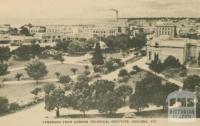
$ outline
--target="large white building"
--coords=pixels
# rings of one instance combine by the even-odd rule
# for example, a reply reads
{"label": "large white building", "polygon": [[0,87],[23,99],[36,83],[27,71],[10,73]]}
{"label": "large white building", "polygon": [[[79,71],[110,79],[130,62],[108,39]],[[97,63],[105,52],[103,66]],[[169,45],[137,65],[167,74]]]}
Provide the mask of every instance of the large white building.
{"label": "large white building", "polygon": [[174,33],[176,32],[174,26],[169,28],[169,26],[158,26],[156,32],[156,37],[155,37],[151,40],[147,42],[147,55],[148,59],[147,62],[149,63],[155,59],[159,58],[162,62],[169,56],[173,56],[177,58],[180,62],[180,63],[184,64],[188,62],[198,63],[199,62],[200,54],[200,41],[198,40],[189,39],[183,38],[176,38]]}

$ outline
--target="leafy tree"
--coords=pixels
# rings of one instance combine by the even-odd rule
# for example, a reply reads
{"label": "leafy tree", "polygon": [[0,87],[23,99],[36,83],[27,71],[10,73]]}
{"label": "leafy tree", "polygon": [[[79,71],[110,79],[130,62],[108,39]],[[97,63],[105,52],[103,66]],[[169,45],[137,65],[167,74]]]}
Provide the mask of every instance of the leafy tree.
{"label": "leafy tree", "polygon": [[59,77],[59,82],[63,84],[69,83],[71,80],[70,76],[66,75],[63,75]]}
{"label": "leafy tree", "polygon": [[104,40],[106,44],[109,48],[109,49],[113,50],[111,49],[115,48],[115,41],[116,39],[115,38],[117,37],[113,36],[108,36],[108,37],[104,39]]}
{"label": "leafy tree", "polygon": [[146,101],[146,98],[142,96],[138,93],[134,93],[134,94],[130,96],[130,108],[134,108],[135,109],[139,112],[144,108],[149,106],[148,105]]}
{"label": "leafy tree", "polygon": [[99,97],[101,96],[107,92],[109,91],[113,92],[114,91],[115,83],[111,81],[105,80],[98,80],[93,83],[93,88],[95,92],[94,91],[95,99],[101,98]]}
{"label": "leafy tree", "polygon": [[17,28],[11,28],[13,27],[9,28],[9,33],[12,35],[18,35],[19,33]]}
{"label": "leafy tree", "polygon": [[30,36],[31,36],[31,35],[27,27],[23,26],[21,28],[20,26],[20,31],[19,31],[21,35]]}
{"label": "leafy tree", "polygon": [[56,117],[60,117],[60,108],[65,107],[67,107],[70,102],[69,103],[70,99],[71,98],[66,97],[65,94],[65,93],[62,89],[58,88],[59,89],[54,89],[50,94],[45,96],[45,109],[49,111],[55,110],[56,108]]}
{"label": "leafy tree", "polygon": [[200,86],[200,77],[197,75],[191,75],[189,76],[184,80],[183,85],[183,89],[187,89],[191,91],[194,91],[196,86]]}
{"label": "leafy tree", "polygon": [[30,63],[26,65],[25,71],[27,72],[28,76],[29,76],[35,79],[37,84],[38,82],[38,80],[46,75],[47,75],[48,72],[46,66],[42,61],[41,63],[38,59],[34,59],[34,61],[33,59],[31,63],[30,61]]}
{"label": "leafy tree", "polygon": [[68,51],[68,47],[70,42],[68,41],[61,41],[59,40],[56,44],[56,49],[59,50],[64,51]]}
{"label": "leafy tree", "polygon": [[0,61],[3,65],[3,62],[8,60],[11,56],[10,48],[8,47],[0,47]]}
{"label": "leafy tree", "polygon": [[20,78],[24,75],[22,73],[18,73],[15,75],[15,79],[16,77],[19,82]]}
{"label": "leafy tree", "polygon": [[71,70],[73,73],[75,75],[78,69],[76,68],[71,68]]}
{"label": "leafy tree", "polygon": [[136,83],[135,93],[130,97],[130,107],[133,108],[138,109],[136,110],[141,111],[142,108],[147,107],[148,107],[149,102],[150,103],[155,104],[155,102],[153,98],[155,95],[159,95],[157,93],[158,90],[161,90],[162,82],[161,84],[161,79],[154,75],[150,74],[148,74],[144,79]]}
{"label": "leafy tree", "polygon": [[62,65],[65,60],[64,57],[60,54],[59,54],[55,56],[54,59],[60,61],[61,63]]}
{"label": "leafy tree", "polygon": [[168,56],[165,60],[163,65],[164,65],[165,68],[169,67],[174,68],[182,66],[181,65],[179,61],[178,62],[178,58],[177,60],[174,56]]}
{"label": "leafy tree", "polygon": [[21,106],[17,103],[11,103],[9,106],[9,110],[15,111],[19,109],[20,107]]}
{"label": "leafy tree", "polygon": [[56,77],[59,78],[61,74],[62,73],[56,72],[55,73]]}
{"label": "leafy tree", "polygon": [[99,42],[98,41],[98,39],[96,38],[91,38],[89,39],[85,42],[88,50],[92,50],[93,46],[94,48],[95,43]]}
{"label": "leafy tree", "polygon": [[92,79],[91,78],[83,74],[77,76],[77,81],[79,82],[86,83],[90,83],[88,82]]}
{"label": "leafy tree", "polygon": [[46,84],[43,88],[44,92],[48,95],[50,95],[48,94],[56,88],[57,87],[53,84]]}
{"label": "leafy tree", "polygon": [[45,49],[41,47],[37,44],[32,44],[30,45],[23,45],[18,48],[15,50],[14,49],[14,54],[16,55],[19,60],[29,60],[30,58],[34,58],[35,56],[39,56],[41,55],[43,50]]}
{"label": "leafy tree", "polygon": [[107,113],[112,114],[119,109],[122,105],[122,100],[118,97],[117,97],[115,93],[111,91],[110,91],[106,92],[107,93],[101,95],[98,102],[98,111],[101,113]]}
{"label": "leafy tree", "polygon": [[87,65],[84,66],[85,70],[89,70],[90,67]]}
{"label": "leafy tree", "polygon": [[4,97],[0,97],[0,114],[8,112],[9,103],[7,98]]}
{"label": "leafy tree", "polygon": [[0,64],[0,76],[2,76],[8,73],[8,70],[7,72],[8,68],[8,65],[6,64]]}
{"label": "leafy tree", "polygon": [[161,106],[163,107],[163,111],[166,107],[166,100],[168,95],[174,91],[179,89],[179,87],[171,83],[166,82],[164,85],[158,85],[159,90],[155,93],[152,99],[152,103],[156,105],[157,106]]}
{"label": "leafy tree", "polygon": [[163,65],[159,59],[155,59],[150,63],[149,68],[154,71],[159,73],[163,71],[164,70],[164,66]]}
{"label": "leafy tree", "polygon": [[93,103],[92,100],[92,91],[89,85],[88,86],[88,82],[89,82],[87,78],[89,77],[82,75],[84,76],[78,76],[78,80],[76,84],[74,86],[72,92],[72,107],[77,110],[81,110],[79,111],[83,112],[83,116],[85,117],[85,112],[90,109],[91,109]]}
{"label": "leafy tree", "polygon": [[100,45],[99,43],[96,43],[95,51],[92,58],[92,64],[95,65],[100,65],[104,64],[103,56],[101,52]]}
{"label": "leafy tree", "polygon": [[68,51],[70,54],[76,54],[78,52],[82,52],[82,53],[87,51],[87,47],[86,43],[77,41],[75,41],[70,43],[69,42]]}
{"label": "leafy tree", "polygon": [[39,92],[43,91],[42,90],[41,88],[36,88],[30,92],[34,95],[35,95],[35,96],[36,102],[38,98],[37,97]]}
{"label": "leafy tree", "polygon": [[119,72],[118,76],[121,77],[129,76],[129,74],[127,70],[125,69],[121,69]]}
{"label": "leafy tree", "polygon": [[115,40],[117,47],[123,50],[130,48],[128,46],[129,40],[129,36],[127,35],[121,34],[123,35],[120,35],[116,36],[116,40]]}
{"label": "leafy tree", "polygon": [[125,104],[126,98],[126,97],[131,95],[133,91],[132,87],[127,85],[123,85],[119,86],[119,87],[115,89],[115,91],[117,95],[117,96],[122,97],[123,97],[124,104]]}

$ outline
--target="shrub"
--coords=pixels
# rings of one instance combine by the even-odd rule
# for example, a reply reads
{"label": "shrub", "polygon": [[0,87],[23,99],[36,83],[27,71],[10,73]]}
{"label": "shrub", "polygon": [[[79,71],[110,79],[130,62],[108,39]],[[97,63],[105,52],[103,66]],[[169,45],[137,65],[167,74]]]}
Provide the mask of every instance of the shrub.
{"label": "shrub", "polygon": [[134,75],[138,72],[135,70],[133,70],[129,72],[130,75]]}
{"label": "shrub", "polygon": [[8,112],[9,102],[8,104],[8,99],[4,97],[0,97],[0,114]]}
{"label": "shrub", "polygon": [[69,83],[71,80],[70,76],[66,75],[63,75],[59,77],[59,82],[63,84]]}
{"label": "shrub", "polygon": [[11,111],[15,111],[19,109],[20,109],[20,105],[17,103],[11,103],[9,108]]}
{"label": "shrub", "polygon": [[121,69],[118,75],[120,77],[124,77],[129,75],[127,70],[125,69]]}
{"label": "shrub", "polygon": [[183,77],[187,76],[187,71],[185,70],[179,73],[180,78],[181,77]]}

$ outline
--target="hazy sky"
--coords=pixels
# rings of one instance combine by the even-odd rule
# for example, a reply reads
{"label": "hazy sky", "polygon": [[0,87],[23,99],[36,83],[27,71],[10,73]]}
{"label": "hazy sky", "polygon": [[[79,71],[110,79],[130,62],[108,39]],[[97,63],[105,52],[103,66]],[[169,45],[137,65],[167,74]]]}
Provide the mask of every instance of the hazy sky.
{"label": "hazy sky", "polygon": [[183,16],[190,17],[200,17],[200,0],[0,0],[0,18],[105,18],[114,17],[114,13],[107,9],[113,8],[118,9],[120,17],[143,17],[147,16],[149,17],[162,16],[175,17],[179,16],[179,17]]}

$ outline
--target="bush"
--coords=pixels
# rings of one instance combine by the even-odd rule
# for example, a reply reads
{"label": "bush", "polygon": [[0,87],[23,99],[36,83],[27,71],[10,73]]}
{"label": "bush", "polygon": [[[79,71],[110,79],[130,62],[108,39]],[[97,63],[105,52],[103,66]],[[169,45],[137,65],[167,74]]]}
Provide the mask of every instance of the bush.
{"label": "bush", "polygon": [[8,112],[9,109],[8,108],[9,106],[8,99],[4,97],[0,97],[0,114]]}
{"label": "bush", "polygon": [[8,71],[8,65],[6,64],[0,64],[0,76],[7,74],[8,73],[7,69]]}
{"label": "bush", "polygon": [[11,111],[15,111],[19,109],[20,109],[20,105],[17,103],[11,103],[9,108]]}
{"label": "bush", "polygon": [[63,75],[59,77],[59,82],[63,84],[69,83],[71,80],[70,76],[66,75]]}
{"label": "bush", "polygon": [[127,70],[125,69],[121,69],[119,72],[118,76],[120,77],[124,77],[129,75]]}
{"label": "bush", "polygon": [[130,75],[134,75],[138,73],[137,72],[136,70],[133,70],[129,72]]}
{"label": "bush", "polygon": [[84,71],[85,76],[86,75],[90,75],[90,71]]}
{"label": "bush", "polygon": [[183,77],[187,76],[187,71],[185,70],[179,73],[180,78],[181,77]]}
{"label": "bush", "polygon": [[137,66],[133,66],[133,68],[131,68],[137,72],[140,72],[142,70]]}

